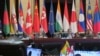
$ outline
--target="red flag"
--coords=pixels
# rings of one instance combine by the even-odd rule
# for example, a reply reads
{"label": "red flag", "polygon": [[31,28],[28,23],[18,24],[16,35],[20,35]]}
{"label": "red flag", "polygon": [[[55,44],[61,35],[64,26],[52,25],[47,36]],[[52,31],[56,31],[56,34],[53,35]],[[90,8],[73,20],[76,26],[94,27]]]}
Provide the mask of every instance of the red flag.
{"label": "red flag", "polygon": [[76,12],[75,7],[74,0],[73,1],[72,9],[71,18],[71,23],[70,24],[72,25],[70,25],[72,33],[76,33],[77,31],[77,23]]}
{"label": "red flag", "polygon": [[63,18],[63,28],[64,32],[67,32],[69,28],[69,17],[68,12],[67,1],[65,1],[64,13]]}
{"label": "red flag", "polygon": [[44,4],[42,8],[42,12],[41,19],[41,27],[42,27],[44,32],[47,33],[48,31],[47,23],[47,19],[46,15],[47,17],[46,13],[45,2],[44,3]]}
{"label": "red flag", "polygon": [[93,29],[94,33],[99,33],[100,31],[100,14],[98,4],[97,0],[96,1],[96,2],[94,14],[94,18],[93,22],[94,20],[93,25]]}
{"label": "red flag", "polygon": [[92,12],[91,7],[90,0],[89,1],[89,3],[87,12],[87,16],[86,20],[87,26],[86,24],[87,28],[87,29],[91,30],[93,33],[93,27],[92,16]]}
{"label": "red flag", "polygon": [[7,9],[6,0],[5,3],[5,7],[3,17],[3,31],[5,35],[9,34],[10,32],[10,26],[8,13]]}
{"label": "red flag", "polygon": [[82,0],[80,0],[80,9],[78,22],[78,32],[83,33],[84,33],[86,29],[85,20],[84,11],[83,4]]}
{"label": "red flag", "polygon": [[38,9],[37,0],[35,1],[35,5],[34,13],[33,24],[33,30],[35,33],[39,33],[40,31],[40,22]]}
{"label": "red flag", "polygon": [[29,35],[27,34],[32,34],[32,22],[31,11],[30,4],[29,0],[28,1],[28,5],[26,18],[25,29],[26,34]]}

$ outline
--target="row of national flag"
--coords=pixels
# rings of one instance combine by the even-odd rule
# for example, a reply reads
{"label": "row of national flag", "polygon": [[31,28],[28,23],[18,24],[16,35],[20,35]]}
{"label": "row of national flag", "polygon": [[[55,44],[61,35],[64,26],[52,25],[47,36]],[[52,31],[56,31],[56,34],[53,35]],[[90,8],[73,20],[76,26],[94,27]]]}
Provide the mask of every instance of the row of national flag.
{"label": "row of national flag", "polygon": [[84,11],[85,13],[83,4],[82,0],[80,0],[80,5],[79,16],[78,18],[76,14],[75,1],[73,0],[72,4],[71,19],[69,17],[67,2],[66,0],[65,0],[64,7],[64,13],[62,18],[61,13],[60,0],[58,0],[57,5],[56,14],[54,17],[54,9],[52,0],[49,1],[51,1],[50,4],[50,8],[48,20],[47,22],[47,16],[46,12],[47,13],[45,4],[45,0],[43,0],[44,3],[42,7],[42,13],[40,18],[39,15],[40,15],[38,10],[39,10],[38,6],[38,2],[39,1],[35,0],[35,4],[34,7],[35,5],[33,16],[34,16],[32,19],[32,15],[31,11],[32,11],[31,9],[30,0],[28,0],[27,11],[26,19],[24,19],[24,17],[22,5],[21,0],[20,0],[18,12],[19,12],[18,15],[19,15],[17,18],[16,13],[16,11],[15,4],[13,4],[11,12],[11,18],[9,19],[8,13],[7,9],[6,0],[5,1],[4,13],[3,22],[3,32],[5,35],[10,34],[16,34],[18,32],[23,32],[27,35],[30,35],[34,33],[39,33],[42,31],[40,30],[41,28],[44,33],[48,33],[48,31],[51,35],[55,33],[56,32],[67,32],[69,28],[70,30],[71,28],[71,32],[73,33],[80,32],[84,32],[88,29],[95,33],[99,33],[100,31],[100,17],[98,5],[98,0],[96,0],[95,8],[94,13],[94,18],[92,17],[92,13],[90,0],[89,0],[87,13],[86,20],[85,18]]}
{"label": "row of national flag", "polygon": [[[49,16],[49,24],[53,27],[50,28],[49,32],[54,32],[54,28],[56,32],[63,32],[61,31],[66,32],[69,30],[67,29],[71,29],[72,34],[73,33],[78,33],[76,32],[83,33],[84,33],[88,30],[90,30],[94,33],[99,33],[100,31],[100,26],[99,28],[100,24],[100,13],[99,15],[100,11],[99,13],[98,2],[98,0],[96,0],[95,7],[95,8],[94,12],[92,12],[90,0],[88,0],[88,8],[86,14],[87,14],[85,18],[85,13],[84,15],[85,12],[83,4],[83,0],[80,0],[80,8],[79,6],[80,10],[79,8],[79,13],[78,18],[76,13],[78,12],[76,12],[75,1],[73,0],[72,5],[71,18],[69,18],[68,8],[67,3],[67,1],[65,0],[64,11],[63,17],[61,17],[60,0],[58,0],[57,8],[56,12],[55,21],[54,23],[54,19],[53,21],[54,17],[53,15],[54,15],[53,12],[54,11],[50,12],[52,15],[49,14],[50,18]],[[54,10],[52,9],[54,8],[51,9],[49,10]],[[51,3],[52,5],[52,0]],[[94,14],[94,19],[93,17]],[[52,22],[50,21],[52,20]],[[55,25],[55,29],[54,27]],[[50,23],[51,22],[51,25]]]}
{"label": "row of national flag", "polygon": [[[79,8],[79,13],[78,18],[76,13],[78,12],[76,12],[75,1],[73,0],[72,5],[71,18],[69,18],[68,8],[67,3],[67,1],[65,0],[64,11],[63,17],[61,17],[61,11],[60,4],[60,0],[58,0],[57,4],[57,8],[55,18],[55,22],[54,19],[54,15],[52,3],[52,0],[51,3],[50,11],[51,9],[49,16],[49,22],[50,28],[49,26],[49,31],[52,35],[54,32],[54,31],[59,32],[63,32],[61,31],[65,32],[69,31],[67,30],[70,29],[72,33],[78,33],[76,32],[83,33],[84,33],[88,30],[90,30],[94,33],[99,33],[100,31],[100,26],[99,28],[100,24],[100,20],[99,22],[100,18],[99,20],[100,17],[98,5],[98,2],[97,4],[98,0],[96,0],[95,7],[95,8],[94,12],[92,12],[90,0],[88,0],[88,8],[86,14],[87,14],[85,18],[85,13],[84,15],[85,12],[83,4],[83,0],[80,0],[80,8],[79,6],[80,10]],[[94,19],[93,17],[94,14]]]}

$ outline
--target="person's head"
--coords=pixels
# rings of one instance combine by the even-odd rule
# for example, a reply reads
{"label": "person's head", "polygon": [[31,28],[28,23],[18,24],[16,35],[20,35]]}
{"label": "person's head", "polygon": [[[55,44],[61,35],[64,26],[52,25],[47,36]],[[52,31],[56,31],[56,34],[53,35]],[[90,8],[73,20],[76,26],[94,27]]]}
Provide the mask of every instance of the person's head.
{"label": "person's head", "polygon": [[81,54],[75,54],[75,56],[81,56]]}
{"label": "person's head", "polygon": [[68,29],[67,33],[71,33],[71,29]]}
{"label": "person's head", "polygon": [[86,32],[86,34],[92,34],[93,32],[89,29],[87,29]]}
{"label": "person's head", "polygon": [[75,37],[80,37],[79,32],[76,32],[75,35]]}

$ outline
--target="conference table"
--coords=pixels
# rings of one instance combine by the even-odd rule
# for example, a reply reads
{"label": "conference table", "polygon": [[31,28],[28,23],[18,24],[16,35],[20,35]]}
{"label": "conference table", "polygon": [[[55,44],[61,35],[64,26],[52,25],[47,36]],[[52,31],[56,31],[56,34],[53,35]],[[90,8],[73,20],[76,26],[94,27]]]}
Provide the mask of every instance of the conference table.
{"label": "conference table", "polygon": [[[78,38],[74,39],[68,39],[54,38],[38,38],[34,39],[26,40],[24,42],[28,44],[33,44],[33,47],[37,48],[41,48],[42,49],[44,54],[51,54],[55,54],[55,51],[57,55],[58,53],[59,55],[60,51],[64,45],[66,41],[68,41],[70,46],[73,45],[75,50],[81,50],[85,49],[86,50],[94,50],[96,47],[99,51],[100,49],[100,39],[90,39],[92,38],[88,39],[82,39]],[[46,52],[47,52],[48,53],[46,53]],[[82,48],[83,48],[83,49],[82,49]]]}

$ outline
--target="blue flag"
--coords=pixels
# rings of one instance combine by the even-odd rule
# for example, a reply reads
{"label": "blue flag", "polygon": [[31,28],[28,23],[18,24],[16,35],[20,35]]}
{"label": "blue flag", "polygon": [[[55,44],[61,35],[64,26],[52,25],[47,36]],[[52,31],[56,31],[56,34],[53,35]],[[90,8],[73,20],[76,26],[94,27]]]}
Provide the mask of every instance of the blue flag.
{"label": "blue flag", "polygon": [[24,19],[22,6],[21,1],[20,2],[19,9],[19,13],[18,26],[18,30],[19,32],[23,32],[23,31],[24,25],[23,27],[24,23]]}
{"label": "blue flag", "polygon": [[99,33],[100,31],[100,14],[98,4],[97,0],[96,1],[96,2],[94,14],[94,18],[93,27],[94,33]]}
{"label": "blue flag", "polygon": [[49,32],[50,34],[54,34],[54,16],[53,7],[52,0],[51,0],[51,4],[49,16]]}
{"label": "blue flag", "polygon": [[85,32],[86,29],[85,24],[85,19],[83,6],[82,0],[80,0],[80,10],[79,17],[78,21],[79,19],[78,23],[79,21],[78,26],[78,32]]}

